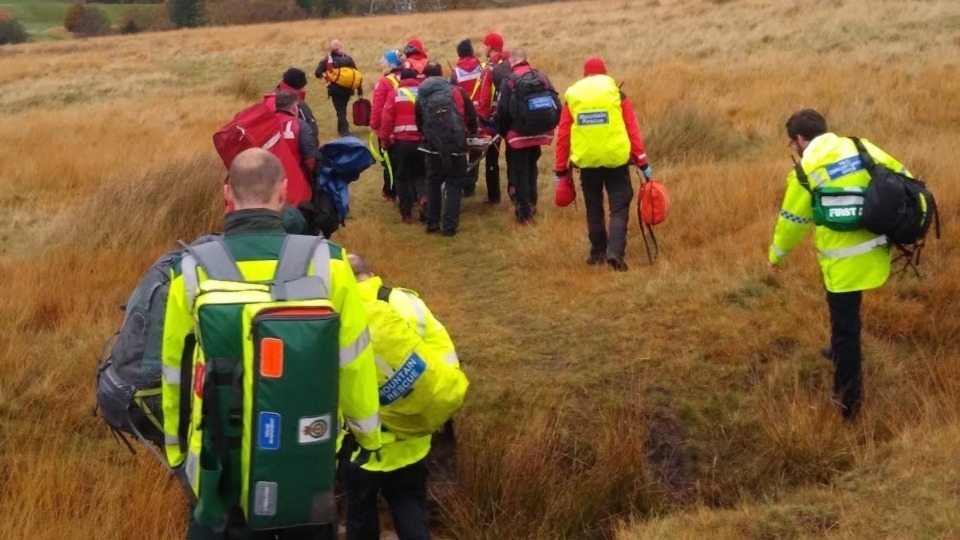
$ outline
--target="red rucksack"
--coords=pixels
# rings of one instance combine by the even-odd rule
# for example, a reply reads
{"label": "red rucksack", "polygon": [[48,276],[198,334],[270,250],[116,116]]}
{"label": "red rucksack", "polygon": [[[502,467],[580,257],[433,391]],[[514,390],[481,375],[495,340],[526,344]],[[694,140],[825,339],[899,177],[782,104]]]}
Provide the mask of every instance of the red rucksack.
{"label": "red rucksack", "polygon": [[354,125],[359,127],[370,126],[371,110],[371,105],[370,101],[360,97],[358,100],[354,102],[352,112]]}
{"label": "red rucksack", "polygon": [[[652,263],[659,253],[659,246],[652,227],[661,223],[666,219],[671,205],[669,196],[664,186],[657,179],[646,179],[641,176],[641,186],[638,193],[637,202],[637,209],[640,227],[649,261]],[[648,232],[653,245],[652,252],[647,238]]]}
{"label": "red rucksack", "polygon": [[301,203],[311,201],[312,190],[295,155],[291,151],[288,145],[281,144],[283,124],[273,111],[263,103],[258,103],[238,112],[231,121],[220,128],[213,137],[213,143],[226,168],[230,167],[234,158],[241,152],[250,148],[261,147],[271,152],[281,161],[288,179],[287,203],[297,208]]}

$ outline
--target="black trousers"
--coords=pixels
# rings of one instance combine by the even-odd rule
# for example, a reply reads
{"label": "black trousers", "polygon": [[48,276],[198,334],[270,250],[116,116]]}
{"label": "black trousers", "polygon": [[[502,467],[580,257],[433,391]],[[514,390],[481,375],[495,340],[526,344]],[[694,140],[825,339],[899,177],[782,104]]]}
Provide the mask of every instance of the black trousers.
{"label": "black trousers", "polygon": [[[501,198],[500,179],[500,168],[499,161],[500,155],[499,142],[489,146],[484,157],[485,173],[485,179],[487,191],[487,197],[490,202],[499,202]],[[477,169],[479,172],[479,164]]]}
{"label": "black trousers", "polygon": [[833,391],[843,407],[843,415],[845,419],[852,419],[860,411],[862,396],[862,362],[861,339],[861,321],[860,312],[862,301],[862,291],[835,293],[828,291],[826,296],[830,314],[831,342],[835,367]]}
{"label": "black trousers", "polygon": [[378,505],[378,494],[382,493],[388,503],[396,532],[400,540],[430,540],[429,523],[427,511],[427,471],[425,460],[391,472],[373,472],[351,465],[347,473],[347,540],[378,540],[380,536]]}
{"label": "black trousers", "polygon": [[[395,198],[396,194],[390,172],[385,163],[383,166],[383,182],[382,193],[389,198]],[[385,158],[389,160],[391,166],[394,170],[394,175],[395,173],[396,165],[392,157],[388,151],[381,146],[380,148]]]}
{"label": "black trousers", "polygon": [[419,143],[410,141],[396,141],[389,151],[394,169],[395,190],[397,195],[399,208],[401,217],[410,217],[417,194],[425,192],[425,167],[424,158],[426,154],[418,150]]}
{"label": "black trousers", "polygon": [[[585,205],[589,237],[591,245],[591,257],[603,257],[622,260],[625,254],[630,208],[630,204],[633,198],[633,190],[629,174],[628,165],[615,168],[581,168],[580,176]],[[606,225],[603,193],[605,188],[610,206],[609,230]]]}
{"label": "black trousers", "polygon": [[540,146],[518,149],[507,147],[506,153],[508,181],[515,187],[516,198],[515,205],[517,219],[523,222],[533,218],[533,207],[537,205],[538,195],[537,185],[538,175],[538,161],[541,155],[541,150]]}
{"label": "black trousers", "polygon": [[351,95],[345,95],[335,94],[330,96],[334,106],[337,118],[337,131],[340,136],[344,136],[349,134],[349,123],[347,117],[347,107],[350,101]]}
{"label": "black trousers", "polygon": [[427,194],[426,222],[428,230],[440,229],[446,234],[455,234],[459,225],[460,210],[463,186],[466,182],[466,173],[467,159],[465,155],[441,156],[434,154],[425,154]]}
{"label": "black trousers", "polygon": [[235,508],[231,512],[225,531],[216,532],[211,528],[199,525],[191,517],[188,526],[186,540],[337,540],[335,525],[328,525],[313,527],[300,527],[288,530],[270,531],[254,531],[245,526],[243,517],[239,508]]}

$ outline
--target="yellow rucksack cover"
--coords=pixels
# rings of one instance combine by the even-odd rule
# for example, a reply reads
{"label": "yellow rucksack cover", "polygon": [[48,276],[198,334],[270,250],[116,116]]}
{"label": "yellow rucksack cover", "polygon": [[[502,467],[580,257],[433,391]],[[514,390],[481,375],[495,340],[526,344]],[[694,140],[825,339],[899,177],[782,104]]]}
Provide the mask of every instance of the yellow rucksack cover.
{"label": "yellow rucksack cover", "polygon": [[450,363],[444,359],[444,353],[423,340],[389,302],[374,300],[365,303],[378,371],[378,382],[380,389],[381,420],[384,427],[401,439],[425,436],[435,432],[461,408],[469,383],[465,375],[458,366]]}
{"label": "yellow rucksack cover", "polygon": [[355,90],[361,87],[363,77],[360,71],[350,67],[339,67],[325,72],[326,81],[341,87]]}

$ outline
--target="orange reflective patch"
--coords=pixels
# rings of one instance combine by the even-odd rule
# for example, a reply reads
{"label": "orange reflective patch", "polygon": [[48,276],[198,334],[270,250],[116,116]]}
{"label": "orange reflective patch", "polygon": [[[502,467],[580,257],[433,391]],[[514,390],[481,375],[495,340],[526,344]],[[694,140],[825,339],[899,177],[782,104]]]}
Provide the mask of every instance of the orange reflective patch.
{"label": "orange reflective patch", "polygon": [[274,378],[278,378],[282,376],[283,370],[283,363],[284,345],[282,340],[275,338],[265,338],[261,341],[260,368],[260,372],[263,377]]}

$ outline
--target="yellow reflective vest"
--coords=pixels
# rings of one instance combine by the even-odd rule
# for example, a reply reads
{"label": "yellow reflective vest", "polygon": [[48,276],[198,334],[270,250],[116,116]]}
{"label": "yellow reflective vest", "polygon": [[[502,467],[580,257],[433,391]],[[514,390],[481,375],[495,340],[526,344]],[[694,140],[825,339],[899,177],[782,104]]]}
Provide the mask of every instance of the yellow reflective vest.
{"label": "yellow reflective vest", "polygon": [[[889,276],[891,263],[889,247],[885,237],[863,229],[846,232],[835,231],[823,226],[815,226],[815,246],[826,289],[836,293],[866,290],[882,286]],[[864,169],[853,141],[827,132],[812,140],[804,152],[800,163],[809,180],[811,189],[820,186],[836,188],[865,188],[870,180],[869,173]],[[812,196],[797,180],[796,172],[792,170],[787,177],[787,188],[776,224],[773,241],[768,252],[768,260],[777,265],[798,245],[812,224]],[[902,164],[865,139],[861,139],[865,147],[876,162],[894,170],[909,174]]]}
{"label": "yellow reflective vest", "polygon": [[[371,339],[378,370],[378,381],[382,384],[386,382],[393,367],[406,361],[412,351],[431,360],[442,360],[459,368],[453,343],[445,329],[413,292],[403,289],[392,289],[388,302],[380,301],[378,296],[383,284],[381,277],[372,277],[358,283],[358,289],[369,319]],[[382,450],[362,465],[365,470],[388,472],[418,462],[426,457],[430,449],[431,435],[402,439],[391,430],[394,421],[403,421],[402,410],[396,411],[392,405],[384,405],[382,409],[384,430]],[[461,383],[467,385],[464,376]]]}
{"label": "yellow reflective vest", "polygon": [[573,120],[570,137],[571,155],[570,161],[579,168],[619,167],[629,163],[631,144],[622,113],[620,90],[613,78],[606,75],[593,75],[580,80],[568,89],[565,94],[565,99]]}
{"label": "yellow reflective vest", "polygon": [[[346,261],[346,253],[340,246],[331,243],[330,275],[331,279],[330,301],[340,317],[339,343],[340,353],[339,384],[339,413],[348,424],[362,446],[376,451],[381,445],[379,402],[374,357],[367,326],[367,318],[360,299],[353,271]],[[195,322],[179,263],[171,271],[171,281],[164,322],[161,353],[163,375],[161,391],[164,416],[163,421],[166,440],[165,450],[169,465],[174,468],[184,463],[187,450],[181,446],[180,434],[186,429],[180,425],[181,407],[191,407],[181,403],[180,371],[182,361],[191,362],[191,358],[183,358],[188,337],[195,333]],[[275,272],[279,253],[286,234],[269,231],[254,231],[245,234],[227,235],[224,240],[245,279],[252,282],[270,282]],[[196,347],[193,354],[200,354],[200,348]],[[201,282],[206,278],[201,274]]]}

